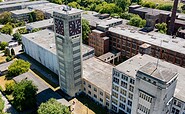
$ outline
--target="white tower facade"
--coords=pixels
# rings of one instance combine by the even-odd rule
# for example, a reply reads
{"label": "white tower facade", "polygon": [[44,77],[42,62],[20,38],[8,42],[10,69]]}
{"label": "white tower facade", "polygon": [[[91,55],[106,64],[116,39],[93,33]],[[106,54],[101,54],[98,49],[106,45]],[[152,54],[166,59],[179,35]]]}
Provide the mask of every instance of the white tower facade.
{"label": "white tower facade", "polygon": [[60,88],[66,93],[70,96],[72,97],[76,95],[81,91],[82,77],[82,58],[81,54],[82,34],[81,27],[82,29],[81,22],[81,10],[71,8],[67,6],[61,6],[61,7],[58,11],[54,11],[53,15],[54,21],[54,25],[56,44],[57,53],[59,69],[59,80]]}

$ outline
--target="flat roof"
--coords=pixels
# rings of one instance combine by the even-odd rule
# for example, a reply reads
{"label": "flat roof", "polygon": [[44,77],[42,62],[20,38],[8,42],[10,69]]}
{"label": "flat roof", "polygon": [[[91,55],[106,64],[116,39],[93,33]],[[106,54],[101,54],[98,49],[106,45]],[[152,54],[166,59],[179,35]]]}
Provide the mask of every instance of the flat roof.
{"label": "flat roof", "polygon": [[[157,63],[157,58],[155,58],[151,56],[145,54],[143,55],[139,54],[135,56],[120,64],[115,67],[118,71],[122,72],[133,78],[136,78],[136,74],[138,70],[149,62],[153,63]],[[176,96],[176,98],[185,102],[185,91],[184,86],[185,88],[185,82],[184,84],[185,80],[185,68],[183,68],[179,66],[172,64],[162,60],[159,60],[159,65],[164,66],[170,69],[172,69],[178,73],[177,83],[174,95],[175,98]]]}
{"label": "flat roof", "polygon": [[43,0],[39,0],[41,1],[37,1],[25,2],[12,4],[2,5],[0,5],[0,9],[8,8],[11,7],[22,6],[26,6],[30,5],[37,4],[47,3],[49,1]]}
{"label": "flat roof", "polygon": [[110,58],[114,56],[115,56],[116,53],[110,52],[108,52],[98,57],[100,60],[104,61],[104,59],[106,59],[110,57]]}
{"label": "flat roof", "polygon": [[121,20],[123,24],[127,24],[125,23],[129,22],[123,19],[118,18],[117,20],[117,18],[113,18],[99,19],[100,14],[96,12],[92,11],[85,11],[82,13],[82,17],[87,20],[89,21],[90,25],[96,27],[96,25],[107,26],[113,23],[120,22]]}
{"label": "flat roof", "polygon": [[112,84],[111,85],[112,81],[112,70],[114,67],[113,65],[106,63],[94,57],[88,59],[84,61],[83,62],[83,78],[96,86],[109,94],[111,94]]}
{"label": "flat roof", "polygon": [[[137,31],[137,30],[133,32],[134,31],[127,29],[129,28],[114,27],[113,27],[109,28],[109,30],[110,32],[118,34],[129,38],[137,40],[142,41],[151,45],[154,45],[160,47],[177,52],[184,54],[185,54],[185,39],[179,38],[180,37],[173,38],[169,35],[163,34],[157,32],[143,33],[139,31]],[[162,45],[161,43],[162,40]]]}
{"label": "flat roof", "polygon": [[20,10],[15,10],[10,12],[14,14],[16,15],[23,14],[25,14],[30,13],[34,11],[30,9],[22,9]]}
{"label": "flat roof", "polygon": [[23,2],[29,2],[31,0],[11,0],[13,1],[8,1],[0,2],[0,5],[11,4]]}
{"label": "flat roof", "polygon": [[0,33],[0,42],[8,42],[12,41],[13,37],[13,36],[6,34]]}
{"label": "flat roof", "polygon": [[177,76],[177,71],[174,69],[169,68],[168,66],[164,66],[159,64],[158,66],[157,63],[152,62],[148,62],[148,63],[139,69],[139,72],[141,72],[149,76],[154,78],[155,79],[156,79],[165,83],[167,83],[172,79]]}
{"label": "flat roof", "polygon": [[42,28],[50,26],[53,26],[54,25],[53,20],[53,18],[49,19],[43,20],[42,21],[38,21],[31,23],[26,24],[26,26],[33,28]]}
{"label": "flat roof", "polygon": [[[56,55],[56,48],[55,39],[55,35],[53,31],[46,29],[45,30],[41,30],[37,32],[26,34],[22,35],[22,38],[25,38],[33,42],[39,46],[47,50]],[[94,49],[86,45],[82,44],[82,53],[83,55],[90,51],[94,50]]]}
{"label": "flat roof", "polygon": [[0,64],[0,71],[3,71],[1,72],[8,70],[8,67],[15,61],[11,61],[9,62],[8,62]]}

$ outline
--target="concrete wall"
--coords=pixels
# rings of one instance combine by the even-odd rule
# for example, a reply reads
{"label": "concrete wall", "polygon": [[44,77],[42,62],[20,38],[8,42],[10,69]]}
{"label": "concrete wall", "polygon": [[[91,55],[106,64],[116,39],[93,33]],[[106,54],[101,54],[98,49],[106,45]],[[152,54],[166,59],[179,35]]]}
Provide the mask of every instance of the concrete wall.
{"label": "concrete wall", "polygon": [[47,50],[31,41],[26,38],[23,37],[22,40],[24,47],[24,51],[33,58],[49,69],[58,75],[58,65],[57,58],[56,54],[53,53]]}

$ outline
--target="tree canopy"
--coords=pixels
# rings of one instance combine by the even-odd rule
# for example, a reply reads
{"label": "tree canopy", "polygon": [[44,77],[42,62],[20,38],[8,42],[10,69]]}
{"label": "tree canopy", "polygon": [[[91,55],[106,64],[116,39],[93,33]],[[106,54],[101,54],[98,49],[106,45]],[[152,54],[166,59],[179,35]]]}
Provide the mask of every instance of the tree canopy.
{"label": "tree canopy", "polygon": [[38,112],[37,110],[38,114],[71,114],[68,107],[65,106],[60,104],[60,103],[56,101],[57,100],[52,98],[50,99],[46,102],[41,104],[39,107]]}
{"label": "tree canopy", "polygon": [[159,23],[154,26],[158,29],[159,32],[165,34],[167,31],[167,24],[165,23]]}
{"label": "tree canopy", "polygon": [[146,25],[146,20],[144,20],[141,18],[137,16],[133,17],[132,17],[129,22],[128,24],[134,26],[142,28],[143,27]]}
{"label": "tree canopy", "polygon": [[91,31],[90,26],[88,21],[84,19],[82,19],[82,37],[83,43],[87,44],[88,40],[88,36]]}
{"label": "tree canopy", "polygon": [[6,25],[2,27],[1,32],[7,34],[11,35],[13,31],[13,29],[12,25],[11,25],[7,23]]}
{"label": "tree canopy", "polygon": [[[115,4],[121,8],[122,8],[123,11],[126,11],[131,3],[131,1],[129,0],[115,0]],[[116,12],[115,11],[115,13],[116,13]]]}
{"label": "tree canopy", "polygon": [[0,45],[0,50],[4,50],[7,45],[8,47],[8,43],[6,42],[1,42]]}
{"label": "tree canopy", "polygon": [[14,33],[13,35],[14,39],[18,41],[19,42],[21,42],[22,38],[20,33],[16,32],[18,33]]}
{"label": "tree canopy", "polygon": [[38,90],[36,86],[31,82],[33,81],[29,81],[25,79],[15,85],[14,88],[13,95],[12,93],[14,100],[13,98],[13,102],[14,106],[16,106],[15,108],[20,111],[24,111],[22,110],[33,108],[35,105],[36,107],[36,94]]}
{"label": "tree canopy", "polygon": [[11,13],[6,11],[0,14],[0,22],[1,24],[5,24],[11,21]]}
{"label": "tree canopy", "polygon": [[20,59],[15,61],[8,67],[8,75],[6,76],[17,76],[26,72],[29,70],[31,64],[30,63]]}

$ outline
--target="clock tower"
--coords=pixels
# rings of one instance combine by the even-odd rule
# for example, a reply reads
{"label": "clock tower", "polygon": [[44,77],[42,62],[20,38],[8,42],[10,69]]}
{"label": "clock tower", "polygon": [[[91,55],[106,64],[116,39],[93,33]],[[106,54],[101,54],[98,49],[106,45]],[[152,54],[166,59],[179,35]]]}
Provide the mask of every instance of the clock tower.
{"label": "clock tower", "polygon": [[60,88],[66,93],[70,96],[72,97],[76,95],[81,91],[82,77],[82,60],[81,51],[82,35],[81,16],[81,14],[82,10],[76,9],[66,6],[62,5],[61,8],[56,11],[53,12],[54,23],[56,44],[57,53],[59,69],[59,80]]}

